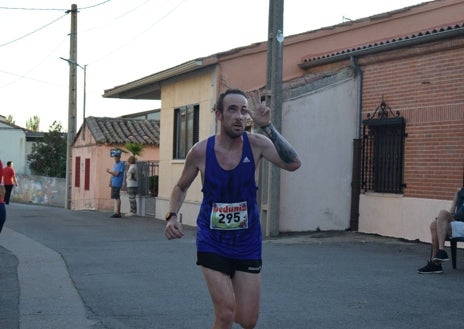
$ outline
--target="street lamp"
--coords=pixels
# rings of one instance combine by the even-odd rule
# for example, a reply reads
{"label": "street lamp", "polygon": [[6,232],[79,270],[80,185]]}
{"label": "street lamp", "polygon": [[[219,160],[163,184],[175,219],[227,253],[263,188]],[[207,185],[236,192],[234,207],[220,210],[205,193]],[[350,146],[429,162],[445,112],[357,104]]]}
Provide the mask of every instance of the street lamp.
{"label": "street lamp", "polygon": [[[71,148],[76,132],[76,111],[76,67],[81,67],[84,71],[84,120],[85,118],[85,93],[86,84],[85,80],[86,76],[86,66],[83,67],[76,62],[76,56],[75,51],[71,51],[71,59],[59,58],[67,62],[68,62],[70,68],[69,81],[69,95],[68,118],[67,148],[66,173],[66,200],[65,209],[71,209],[71,197],[72,185],[71,181],[72,173],[72,148]],[[76,48],[71,46],[72,50]]]}
{"label": "street lamp", "polygon": [[82,66],[76,62],[73,61],[69,59],[66,59],[62,57],[59,58],[61,59],[69,63],[69,64],[74,65],[82,69],[83,69],[84,73],[83,90],[83,122],[85,121],[86,107],[86,72],[87,64],[86,64],[83,66]]}

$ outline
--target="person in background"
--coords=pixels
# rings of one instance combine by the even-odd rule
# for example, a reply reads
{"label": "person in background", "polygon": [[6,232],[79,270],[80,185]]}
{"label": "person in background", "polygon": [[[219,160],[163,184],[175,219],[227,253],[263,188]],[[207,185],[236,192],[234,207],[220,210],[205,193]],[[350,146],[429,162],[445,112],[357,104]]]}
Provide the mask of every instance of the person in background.
{"label": "person in background", "polygon": [[114,218],[121,218],[121,206],[120,191],[122,187],[124,178],[124,162],[120,161],[121,155],[121,150],[112,150],[110,154],[114,157],[115,163],[113,167],[113,170],[107,169],[106,172],[111,175],[110,183],[111,191],[111,197],[114,201],[114,205],[115,213],[109,217]]}
{"label": "person in background", "polygon": [[[272,125],[269,108],[261,104],[259,95],[251,93],[250,98],[253,106],[249,107],[247,95],[239,89],[230,89],[219,96],[215,109],[216,118],[220,123],[220,132],[195,144],[187,154],[183,171],[171,194],[168,212],[165,217],[167,221],[165,235],[169,240],[181,238],[184,234],[177,215],[186,196],[188,189],[200,172],[203,185],[203,199],[197,219],[197,263],[201,268],[214,308],[215,317],[213,328],[232,328],[234,322],[238,323],[244,328],[254,328],[258,319],[260,299],[262,258],[261,260],[262,241],[255,176],[260,160],[266,159],[278,167],[288,171],[295,171],[302,165],[295,150]],[[246,133],[246,123],[250,117],[265,134]]]}
{"label": "person in background", "polygon": [[[6,220],[6,211],[4,201],[5,189],[3,185],[0,185],[0,234],[1,232],[4,224]],[[3,165],[1,159],[0,162],[0,177],[3,177]]]}
{"label": "person in background", "polygon": [[4,202],[5,204],[9,204],[13,186],[18,186],[18,184],[15,171],[13,167],[13,163],[12,161],[8,161],[7,163],[7,167],[3,169],[3,183],[5,187],[5,191]]}
{"label": "person in background", "polygon": [[445,250],[445,242],[447,237],[464,237],[464,187],[459,189],[456,193],[450,209],[450,211],[444,210],[440,211],[437,217],[430,225],[432,249],[430,259],[424,267],[418,269],[418,274],[432,274],[443,273],[443,271],[441,263],[449,260],[448,254]]}
{"label": "person in background", "polygon": [[137,170],[136,160],[135,156],[130,156],[128,159],[129,166],[128,170],[126,174],[126,183],[129,202],[130,208],[130,214],[132,215],[137,213],[137,207],[136,196],[138,191]]}

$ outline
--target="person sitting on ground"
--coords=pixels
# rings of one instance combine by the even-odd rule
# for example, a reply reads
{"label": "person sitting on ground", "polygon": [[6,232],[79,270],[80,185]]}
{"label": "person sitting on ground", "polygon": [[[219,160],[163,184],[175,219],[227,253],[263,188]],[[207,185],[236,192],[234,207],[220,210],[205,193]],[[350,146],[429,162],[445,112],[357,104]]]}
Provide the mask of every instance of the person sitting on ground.
{"label": "person sitting on ground", "polygon": [[427,264],[423,268],[418,269],[418,273],[422,274],[437,273],[443,273],[443,271],[441,263],[449,260],[447,252],[445,250],[445,242],[447,237],[464,237],[464,187],[459,189],[458,190],[451,206],[450,211],[444,210],[440,211],[437,217],[430,225],[432,249],[431,253],[431,257]]}

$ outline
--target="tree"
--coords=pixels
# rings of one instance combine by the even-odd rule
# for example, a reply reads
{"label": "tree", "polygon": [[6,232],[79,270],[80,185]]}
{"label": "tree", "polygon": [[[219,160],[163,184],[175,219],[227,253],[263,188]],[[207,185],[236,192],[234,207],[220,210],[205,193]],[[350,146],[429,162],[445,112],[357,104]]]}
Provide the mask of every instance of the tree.
{"label": "tree", "polygon": [[62,126],[60,122],[54,121],[52,125],[49,128],[49,132],[44,134],[43,142],[34,143],[32,147],[32,153],[28,157],[29,167],[32,173],[31,174],[49,177],[57,177],[64,178],[66,174],[67,140],[66,135],[62,133]]}
{"label": "tree", "polygon": [[125,148],[134,156],[138,156],[142,154],[143,152],[143,147],[144,147],[142,143],[134,142],[133,143],[129,142],[125,144]]}
{"label": "tree", "polygon": [[8,123],[9,122],[11,124],[15,125],[15,121],[12,116],[13,115],[9,114],[6,119]]}
{"label": "tree", "polygon": [[35,132],[39,131],[40,121],[40,120],[39,116],[35,115],[33,117],[28,119],[26,122],[26,128],[30,130]]}

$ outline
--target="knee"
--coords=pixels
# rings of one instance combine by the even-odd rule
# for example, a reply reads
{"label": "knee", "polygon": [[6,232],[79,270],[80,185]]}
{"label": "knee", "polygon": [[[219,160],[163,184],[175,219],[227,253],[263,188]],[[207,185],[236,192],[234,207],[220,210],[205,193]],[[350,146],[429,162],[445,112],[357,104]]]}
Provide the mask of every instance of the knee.
{"label": "knee", "polygon": [[243,328],[246,329],[252,329],[256,327],[257,323],[257,317],[254,319],[250,319],[240,320],[236,322]]}
{"label": "knee", "polygon": [[253,315],[249,314],[245,317],[240,317],[238,314],[235,320],[239,325],[245,329],[252,329],[256,327],[258,320],[258,314]]}
{"label": "knee", "polygon": [[233,309],[224,309],[219,312],[216,312],[216,323],[220,325],[220,328],[227,328],[231,327],[234,321],[235,313]]}
{"label": "knee", "polygon": [[446,210],[441,210],[438,215],[438,218],[436,219],[446,219],[449,215],[450,213]]}
{"label": "knee", "polygon": [[431,232],[435,232],[436,230],[437,224],[437,220],[435,220],[431,222],[430,227]]}

